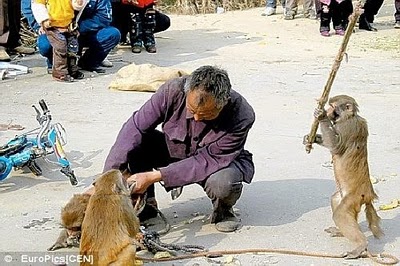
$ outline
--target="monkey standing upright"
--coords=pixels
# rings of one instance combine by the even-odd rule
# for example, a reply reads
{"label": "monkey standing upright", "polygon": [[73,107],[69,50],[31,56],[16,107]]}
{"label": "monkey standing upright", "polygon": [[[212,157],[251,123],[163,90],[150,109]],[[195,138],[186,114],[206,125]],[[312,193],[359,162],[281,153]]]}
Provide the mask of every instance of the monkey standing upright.
{"label": "monkey standing upright", "polygon": [[[337,186],[337,191],[332,195],[331,202],[331,206],[333,214],[333,219],[337,227],[332,227],[325,230],[333,236],[344,236],[357,245],[355,249],[343,255],[347,258],[358,258],[367,248],[367,240],[365,236],[361,231],[357,221],[361,206],[365,204],[365,211],[369,227],[375,237],[378,238],[384,234],[379,226],[380,218],[377,214],[372,202],[377,196],[373,189],[370,179],[368,162],[367,145],[368,129],[366,120],[358,115],[358,105],[352,97],[345,95],[340,95],[330,98],[329,103],[330,107],[325,111],[324,109],[316,109],[314,115],[319,121],[322,134],[316,136],[315,143],[319,144],[329,149],[332,155],[335,179]],[[306,143],[308,139],[308,135],[306,135],[304,141]]]}
{"label": "monkey standing upright", "polygon": [[89,262],[82,262],[81,266],[86,265],[95,265],[99,266],[108,265],[134,265],[136,248],[134,244],[138,242],[134,239],[139,232],[139,221],[134,210],[131,200],[129,191],[127,187],[126,182],[119,170],[110,170],[101,175],[95,182],[95,193],[90,197],[82,225],[82,233],[80,245],[80,254],[85,256],[92,255],[94,259],[93,264],[89,264]]}

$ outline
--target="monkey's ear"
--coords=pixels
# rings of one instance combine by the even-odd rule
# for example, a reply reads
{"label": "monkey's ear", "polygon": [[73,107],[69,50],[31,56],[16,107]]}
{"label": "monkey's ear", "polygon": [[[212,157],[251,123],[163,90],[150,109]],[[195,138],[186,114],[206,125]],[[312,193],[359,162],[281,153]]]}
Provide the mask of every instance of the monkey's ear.
{"label": "monkey's ear", "polygon": [[113,192],[116,194],[121,194],[123,191],[123,189],[122,189],[120,184],[117,183],[113,185]]}

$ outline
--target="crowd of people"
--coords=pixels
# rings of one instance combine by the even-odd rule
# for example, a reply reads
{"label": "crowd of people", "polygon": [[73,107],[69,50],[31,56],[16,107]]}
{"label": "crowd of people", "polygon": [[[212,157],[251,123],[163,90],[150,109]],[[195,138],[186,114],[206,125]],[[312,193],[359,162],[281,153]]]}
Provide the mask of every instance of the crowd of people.
{"label": "crowd of people", "polygon": [[[349,21],[349,17],[353,12],[353,5],[352,0],[304,0],[303,5],[303,17],[311,19],[320,19],[320,26],[319,30],[322,36],[328,37],[331,36],[330,27],[331,21],[336,35],[344,35],[346,29]],[[359,29],[370,31],[378,31],[373,25],[374,19],[383,3],[383,0],[366,0],[363,6],[363,12],[359,19]],[[297,14],[298,6],[298,0],[282,0],[283,15],[285,20],[293,20]],[[277,4],[277,0],[266,0],[266,7],[261,16],[269,16],[276,15]],[[395,10],[394,18],[395,18],[394,28],[400,29],[400,0],[394,0]]]}
{"label": "crowd of people", "polygon": [[[10,54],[33,54],[35,49],[21,44],[20,36],[21,14],[25,17],[32,30],[38,34],[37,43],[37,48],[40,54],[46,58],[48,72],[58,81],[70,82],[75,80],[84,78],[84,73],[79,70],[95,71],[99,73],[105,73],[104,67],[112,67],[113,65],[107,58],[108,53],[119,44],[130,45],[132,53],[141,53],[144,48],[149,53],[157,53],[154,33],[164,31],[170,27],[170,18],[155,8],[156,0],[21,0],[14,1],[7,0],[0,0],[0,61],[10,61]],[[320,19],[320,25],[319,30],[322,36],[331,36],[331,22],[336,35],[344,35],[353,7],[352,0],[304,0],[303,5],[303,17],[311,19]],[[363,7],[364,11],[359,20],[359,29],[370,31],[378,30],[373,26],[374,18],[383,4],[383,0],[366,0]],[[298,0],[281,0],[285,20],[293,20],[298,13]],[[269,16],[276,14],[277,0],[266,0],[266,8],[262,15]],[[395,0],[395,28],[400,28],[400,0]],[[63,8],[51,8],[54,4]]]}
{"label": "crowd of people", "polygon": [[143,46],[150,53],[156,53],[154,33],[166,30],[170,25],[169,17],[154,9],[155,2],[145,2],[129,0],[61,0],[23,0],[19,1],[1,0],[0,11],[2,15],[0,23],[0,61],[10,61],[9,53],[33,54],[36,49],[22,46],[19,38],[21,14],[25,17],[31,29],[38,34],[37,43],[37,48],[40,54],[46,58],[48,73],[52,75],[55,80],[66,82],[71,82],[75,80],[84,78],[84,73],[79,70],[93,71],[100,73],[105,73],[104,67],[113,67],[112,63],[107,58],[107,54],[121,42],[131,44],[133,53],[140,53]]}

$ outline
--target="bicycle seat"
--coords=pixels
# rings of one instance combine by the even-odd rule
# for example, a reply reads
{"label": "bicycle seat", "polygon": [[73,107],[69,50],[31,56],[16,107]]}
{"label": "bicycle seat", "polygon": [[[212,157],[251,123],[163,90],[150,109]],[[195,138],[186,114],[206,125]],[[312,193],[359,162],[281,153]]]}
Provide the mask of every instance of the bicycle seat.
{"label": "bicycle seat", "polygon": [[17,142],[13,142],[12,145],[10,145],[7,143],[6,145],[0,146],[0,156],[10,155],[14,154],[18,152],[24,148],[24,141],[19,141]]}

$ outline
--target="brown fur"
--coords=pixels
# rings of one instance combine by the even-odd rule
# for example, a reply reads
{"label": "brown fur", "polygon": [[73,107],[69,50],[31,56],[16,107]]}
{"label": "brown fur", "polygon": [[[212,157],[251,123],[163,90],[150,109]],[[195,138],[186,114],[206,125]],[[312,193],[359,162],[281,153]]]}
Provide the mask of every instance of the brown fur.
{"label": "brown fur", "polygon": [[355,244],[356,248],[352,251],[346,253],[346,257],[351,258],[358,258],[367,248],[367,242],[366,238],[360,229],[357,221],[361,206],[365,204],[366,215],[369,227],[375,237],[379,238],[383,233],[380,227],[380,218],[377,214],[372,201],[377,198],[370,180],[367,147],[368,129],[366,120],[358,115],[358,106],[356,102],[352,97],[345,95],[340,95],[331,98],[329,101],[330,107],[327,111],[323,110],[316,110],[315,115],[320,122],[322,135],[317,137],[320,140],[317,143],[330,149],[332,156],[335,177],[337,185],[337,190],[333,195],[331,201],[331,205],[333,213],[333,219],[337,227],[336,231],[331,229],[325,230],[334,236],[343,235]]}
{"label": "brown fur", "polygon": [[65,248],[70,246],[79,247],[79,240],[81,232],[81,226],[83,221],[86,208],[89,201],[90,195],[86,194],[75,194],[66,205],[62,208],[61,213],[61,225],[64,227],[55,243],[47,250],[53,251],[61,248]]}
{"label": "brown fur", "polygon": [[[136,215],[130,199],[130,195],[125,182],[119,170],[110,170],[102,175],[96,180],[94,193],[91,197],[86,211],[82,226],[82,234],[80,246],[80,255],[94,255],[94,265],[102,266],[105,265],[134,265],[136,247],[131,243],[136,243],[135,238],[139,230],[139,221]],[[81,263],[81,266],[90,264]]]}

